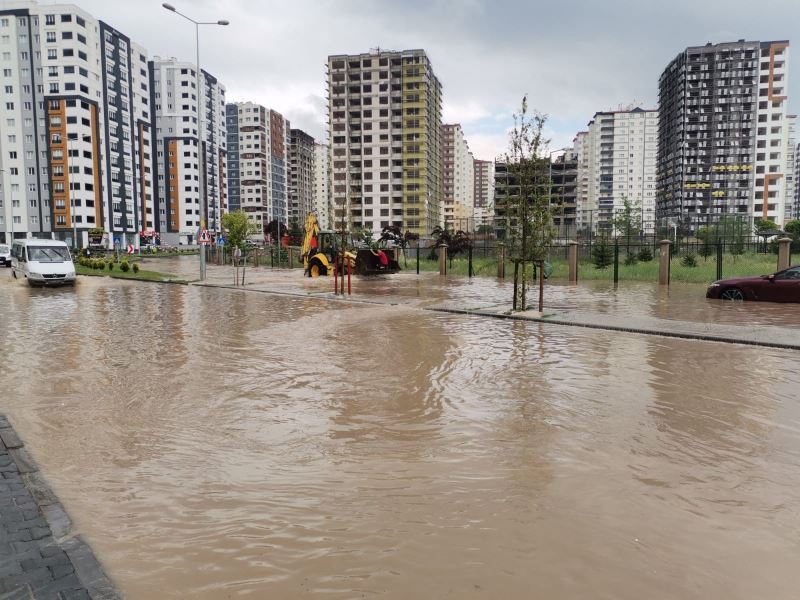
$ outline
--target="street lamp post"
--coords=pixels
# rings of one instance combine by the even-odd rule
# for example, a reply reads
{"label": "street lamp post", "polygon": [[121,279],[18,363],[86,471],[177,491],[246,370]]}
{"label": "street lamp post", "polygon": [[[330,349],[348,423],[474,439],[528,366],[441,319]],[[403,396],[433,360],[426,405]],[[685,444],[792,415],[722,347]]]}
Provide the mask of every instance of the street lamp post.
{"label": "street lamp post", "polygon": [[[203,115],[205,111],[204,92],[201,88],[202,83],[200,63],[199,40],[199,25],[216,25],[225,26],[229,25],[229,20],[220,20],[213,22],[199,22],[178,11],[175,7],[168,3],[162,3],[164,8],[183,17],[195,25],[196,40],[196,84],[198,127],[198,161],[199,179],[200,227],[201,231],[206,228],[206,208],[204,200],[205,195],[205,153],[203,149],[203,140],[204,136],[203,127]],[[204,280],[206,275],[206,267],[205,246],[201,244],[200,253],[200,280]]]}

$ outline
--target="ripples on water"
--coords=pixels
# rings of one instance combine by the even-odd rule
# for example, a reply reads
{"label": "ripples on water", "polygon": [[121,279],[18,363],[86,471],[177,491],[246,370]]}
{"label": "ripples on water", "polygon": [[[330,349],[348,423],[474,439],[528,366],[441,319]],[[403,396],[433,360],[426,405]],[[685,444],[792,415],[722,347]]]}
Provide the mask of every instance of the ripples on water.
{"label": "ripples on water", "polygon": [[1,287],[0,349],[8,367],[0,375],[3,404],[74,517],[125,592],[134,597],[409,597],[790,598],[797,588],[798,414],[798,354],[790,352],[571,329],[431,313],[395,307],[344,305],[223,290],[86,280],[74,291]]}

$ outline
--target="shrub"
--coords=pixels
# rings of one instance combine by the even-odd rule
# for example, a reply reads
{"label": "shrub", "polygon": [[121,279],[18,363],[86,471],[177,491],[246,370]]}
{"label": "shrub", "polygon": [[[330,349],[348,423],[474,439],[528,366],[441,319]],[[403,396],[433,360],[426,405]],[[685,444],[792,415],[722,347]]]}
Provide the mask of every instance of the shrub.
{"label": "shrub", "polygon": [[114,262],[112,261],[108,261],[107,263],[107,267],[109,271],[113,271],[114,267]]}
{"label": "shrub", "polygon": [[606,236],[599,237],[597,244],[592,249],[592,261],[596,269],[603,270],[613,263],[613,251]]}
{"label": "shrub", "polygon": [[134,263],[133,262],[132,269],[134,273],[138,273],[140,269],[140,268],[138,263]]}
{"label": "shrub", "polygon": [[639,261],[644,262],[648,262],[653,260],[653,254],[651,248],[648,246],[643,246],[639,251],[637,257]]}
{"label": "shrub", "polygon": [[120,270],[124,272],[128,272],[130,269],[130,265],[127,259],[123,259],[120,263]]}
{"label": "shrub", "polygon": [[681,264],[686,267],[697,267],[697,257],[694,253],[690,252],[683,256],[681,260]]}
{"label": "shrub", "polygon": [[634,252],[629,252],[626,256],[624,262],[625,265],[630,266],[634,265],[638,263],[638,259],[637,254],[633,253]]}

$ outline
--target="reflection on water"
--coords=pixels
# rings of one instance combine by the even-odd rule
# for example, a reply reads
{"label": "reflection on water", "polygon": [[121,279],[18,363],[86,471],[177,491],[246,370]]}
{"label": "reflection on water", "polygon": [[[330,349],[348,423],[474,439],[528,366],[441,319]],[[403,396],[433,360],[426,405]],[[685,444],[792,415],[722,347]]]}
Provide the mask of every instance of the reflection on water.
{"label": "reflection on water", "polygon": [[73,290],[34,290],[1,282],[0,342],[2,403],[76,521],[124,592],[133,598],[305,597],[676,598],[793,598],[800,583],[796,545],[800,416],[796,402],[800,374],[798,353],[429,313],[401,307],[345,305],[222,290],[85,279]]}

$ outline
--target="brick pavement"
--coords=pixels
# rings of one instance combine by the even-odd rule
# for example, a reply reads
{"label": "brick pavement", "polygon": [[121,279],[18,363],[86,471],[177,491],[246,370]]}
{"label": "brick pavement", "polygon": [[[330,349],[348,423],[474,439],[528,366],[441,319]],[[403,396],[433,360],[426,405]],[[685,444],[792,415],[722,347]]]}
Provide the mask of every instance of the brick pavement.
{"label": "brick pavement", "polygon": [[77,536],[70,535],[71,522],[62,507],[40,475],[35,464],[5,417],[0,414],[0,523],[0,598],[12,600],[25,598],[65,600],[120,598],[86,544]]}

